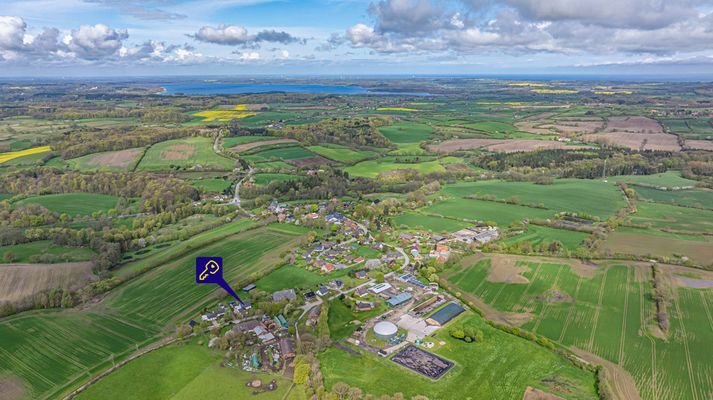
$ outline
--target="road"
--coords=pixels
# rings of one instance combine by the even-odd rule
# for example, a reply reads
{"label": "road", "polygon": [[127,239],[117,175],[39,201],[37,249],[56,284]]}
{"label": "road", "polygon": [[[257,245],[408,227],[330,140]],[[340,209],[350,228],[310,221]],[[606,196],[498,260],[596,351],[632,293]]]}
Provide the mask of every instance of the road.
{"label": "road", "polygon": [[239,195],[241,184],[247,179],[251,177],[254,172],[254,168],[252,166],[248,166],[248,173],[241,179],[237,182],[234,191],[233,197],[227,204],[235,205],[242,211],[254,219],[255,215],[249,211],[242,208],[241,204],[240,195]]}

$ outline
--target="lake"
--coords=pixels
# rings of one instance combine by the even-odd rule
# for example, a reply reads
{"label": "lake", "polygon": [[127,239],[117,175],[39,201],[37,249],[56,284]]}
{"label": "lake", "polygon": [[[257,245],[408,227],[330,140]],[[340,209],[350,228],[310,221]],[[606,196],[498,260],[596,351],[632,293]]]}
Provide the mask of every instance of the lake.
{"label": "lake", "polygon": [[334,85],[312,84],[270,83],[236,83],[216,81],[193,81],[189,82],[183,82],[165,83],[161,85],[165,90],[162,94],[190,94],[197,95],[220,94],[235,94],[258,93],[280,92],[295,93],[320,93],[353,95],[358,94],[399,95],[429,96],[428,93],[383,92],[371,91],[365,88],[358,86]]}

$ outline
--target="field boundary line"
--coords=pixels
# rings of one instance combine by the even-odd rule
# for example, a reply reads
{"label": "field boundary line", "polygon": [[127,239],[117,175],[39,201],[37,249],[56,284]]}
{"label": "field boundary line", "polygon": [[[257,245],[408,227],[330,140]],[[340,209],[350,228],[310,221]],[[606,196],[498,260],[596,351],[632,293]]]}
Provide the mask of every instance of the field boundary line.
{"label": "field boundary line", "polygon": [[141,154],[141,155],[135,163],[132,169],[131,168],[131,172],[136,172],[138,167],[142,161],[148,151],[153,145],[154,144],[150,144],[144,148]]}
{"label": "field boundary line", "polygon": [[[549,302],[545,301],[543,308],[540,313],[539,317],[533,327],[532,332],[536,332],[541,322],[545,317],[549,308]],[[557,286],[562,269],[569,268],[564,266],[559,268],[557,274],[553,283],[549,290],[551,290]]]}
{"label": "field boundary line", "polygon": [[627,275],[624,301],[622,317],[622,325],[620,338],[618,360],[619,365],[623,365],[624,361],[624,355],[626,332],[627,317],[628,309],[628,305],[629,289],[631,277],[631,268],[627,266]]}
{"label": "field boundary line", "polygon": [[585,278],[579,277],[577,285],[575,290],[573,303],[571,304],[561,332],[560,336],[558,340],[561,343],[564,339],[567,330],[572,318],[575,309],[575,305],[577,301],[582,281]]}
{"label": "field boundary line", "polygon": [[713,318],[710,311],[706,298],[703,291],[699,291],[699,294],[707,316],[708,321],[712,331],[713,331]]}
{"label": "field boundary line", "polygon": [[647,321],[645,307],[646,306],[644,294],[643,279],[638,282],[639,289],[640,305],[640,329],[642,330],[643,334],[649,341],[651,345],[651,382],[653,399],[658,400],[658,396],[656,368],[656,345],[655,340],[651,337],[647,331]]}
{"label": "field boundary line", "polygon": [[604,273],[601,285],[599,291],[598,303],[597,304],[593,321],[593,325],[588,345],[588,351],[592,351],[594,340],[595,335],[598,324],[602,303],[604,293],[604,289],[606,284],[607,276],[610,266],[604,272]]}
{"label": "field boundary line", "polygon": [[693,400],[698,400],[698,394],[696,385],[694,379],[693,373],[693,369],[688,342],[688,336],[683,320],[683,316],[681,312],[679,302],[678,296],[674,301],[675,306],[681,329],[683,336],[683,340],[684,354],[686,359],[686,363],[689,380],[691,387],[693,398]]}

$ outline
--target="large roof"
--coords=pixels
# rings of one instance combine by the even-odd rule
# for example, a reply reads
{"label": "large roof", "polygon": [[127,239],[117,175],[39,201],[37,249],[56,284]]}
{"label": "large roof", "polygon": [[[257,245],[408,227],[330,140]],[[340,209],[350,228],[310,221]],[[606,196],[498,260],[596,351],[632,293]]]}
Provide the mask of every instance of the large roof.
{"label": "large roof", "polygon": [[440,325],[443,325],[458,315],[465,311],[464,308],[457,304],[453,303],[449,303],[449,304],[439,310],[429,317],[429,320],[432,320],[436,322]]}
{"label": "large roof", "polygon": [[389,336],[397,334],[398,329],[396,325],[388,321],[381,321],[376,324],[373,329],[376,334],[382,336]]}

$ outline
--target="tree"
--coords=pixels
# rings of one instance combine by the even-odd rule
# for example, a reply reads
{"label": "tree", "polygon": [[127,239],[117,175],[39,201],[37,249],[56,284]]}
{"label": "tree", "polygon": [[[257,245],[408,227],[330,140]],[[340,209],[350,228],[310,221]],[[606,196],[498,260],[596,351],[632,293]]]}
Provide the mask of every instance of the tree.
{"label": "tree", "polygon": [[3,258],[4,262],[9,263],[11,263],[15,261],[16,260],[16,256],[13,252],[9,251],[6,251],[3,256]]}
{"label": "tree", "polygon": [[301,362],[303,363],[298,363],[295,367],[293,380],[295,384],[305,384],[309,378],[310,366],[307,362]]}
{"label": "tree", "polygon": [[344,400],[346,399],[350,389],[350,386],[343,382],[338,382],[334,384],[332,388],[332,392],[337,395],[340,400]]}

